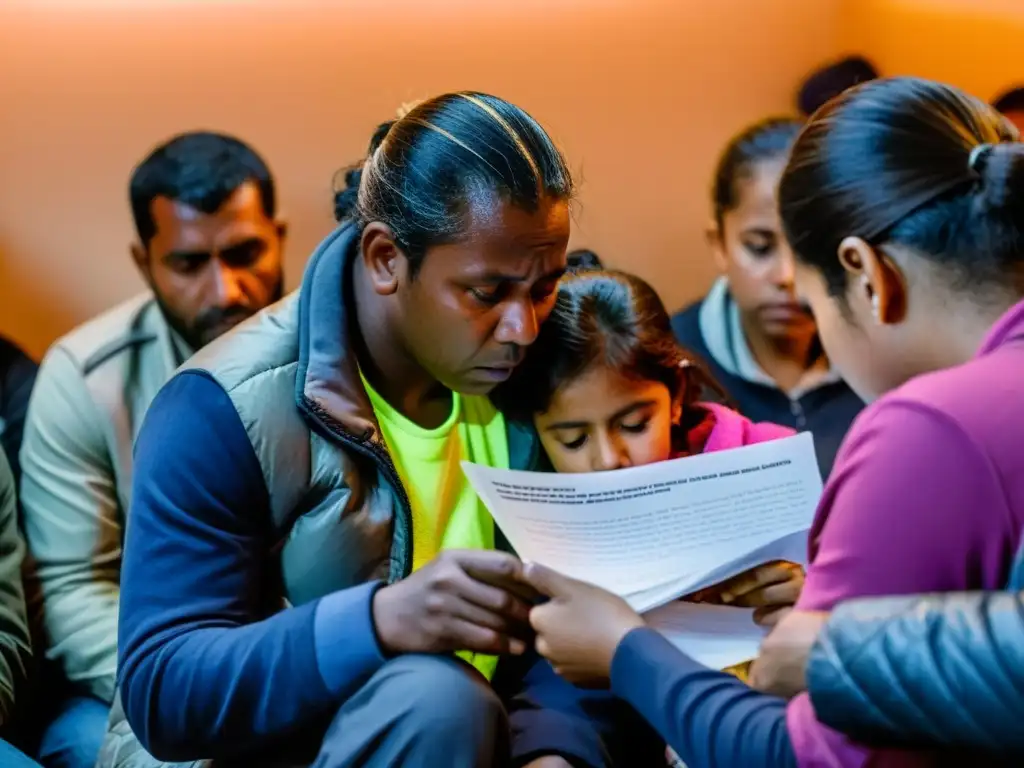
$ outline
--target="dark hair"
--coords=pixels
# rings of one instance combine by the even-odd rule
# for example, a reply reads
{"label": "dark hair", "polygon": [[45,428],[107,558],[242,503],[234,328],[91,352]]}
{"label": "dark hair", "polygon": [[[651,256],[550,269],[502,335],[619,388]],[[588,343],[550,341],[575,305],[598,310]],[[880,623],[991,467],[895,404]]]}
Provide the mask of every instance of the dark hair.
{"label": "dark hair", "polygon": [[993,106],[998,112],[1005,113],[1019,111],[1024,111],[1024,86],[1019,86],[1005,92],[993,101]]}
{"label": "dark hair", "polygon": [[833,98],[848,89],[862,83],[877,79],[880,75],[873,64],[863,56],[852,55],[820,68],[807,77],[801,85],[797,97],[797,104],[800,111],[804,116],[809,116]]}
{"label": "dark hair", "polygon": [[1008,274],[1024,265],[1024,149],[1012,124],[985,103],[953,87],[917,78],[896,78],[874,81],[845,93],[818,112],[796,141],[780,185],[780,207],[785,233],[798,258],[821,271],[833,296],[846,290],[846,273],[838,259],[839,245],[846,236],[858,236],[871,245],[898,244],[953,270],[965,286],[1004,283]]}
{"label": "dark hair", "polygon": [[395,121],[365,164],[352,218],[360,229],[373,220],[387,224],[415,273],[430,246],[456,241],[467,230],[470,200],[479,193],[490,194],[527,211],[535,211],[544,197],[567,201],[575,190],[566,161],[544,129],[525,111],[497,97],[475,92],[461,92],[441,95],[422,103]]}
{"label": "dark hair", "polygon": [[[358,192],[365,162],[365,158],[357,164],[346,169],[335,176],[334,209],[335,221],[340,222],[351,217],[356,211]],[[380,145],[396,121],[390,120],[378,125],[371,137],[366,156],[372,155]],[[338,176],[341,176],[342,185],[338,186]]]}
{"label": "dark hair", "polygon": [[720,157],[715,171],[712,192],[712,199],[716,223],[721,228],[724,214],[738,206],[737,180],[750,176],[752,167],[763,162],[784,158],[802,127],[802,123],[796,119],[784,117],[771,117],[751,125],[732,138]]}
{"label": "dark hair", "polygon": [[211,132],[196,131],[178,135],[154,149],[133,171],[129,185],[129,196],[137,235],[144,245],[156,234],[150,206],[154,199],[161,196],[185,204],[206,214],[213,214],[245,182],[255,182],[259,189],[263,211],[270,218],[274,217],[276,209],[275,185],[268,166],[252,148],[240,140],[228,135]]}
{"label": "dark hair", "polygon": [[576,249],[566,254],[568,270],[576,271],[596,269],[599,270],[604,268],[601,259],[594,251],[587,249]]}
{"label": "dark hair", "polygon": [[498,407],[513,419],[528,421],[536,414],[546,411],[558,389],[584,372],[591,364],[598,363],[635,379],[662,382],[675,395],[688,372],[696,372],[701,378],[693,380],[686,393],[687,404],[697,401],[706,386],[721,391],[693,361],[674,337],[669,316],[656,291],[639,277],[619,271],[586,270],[566,275],[560,283],[554,308],[513,376],[491,394]]}

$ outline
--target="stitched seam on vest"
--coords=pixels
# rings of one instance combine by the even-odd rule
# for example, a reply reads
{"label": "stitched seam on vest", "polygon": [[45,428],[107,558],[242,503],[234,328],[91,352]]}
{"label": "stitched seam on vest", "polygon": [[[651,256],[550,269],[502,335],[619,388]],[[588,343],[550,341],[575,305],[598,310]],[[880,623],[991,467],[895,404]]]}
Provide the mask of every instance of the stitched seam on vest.
{"label": "stitched seam on vest", "polygon": [[253,371],[248,374],[243,378],[235,382],[229,387],[225,387],[221,376],[215,371],[208,368],[198,368],[193,370],[203,371],[209,374],[216,382],[220,384],[226,393],[230,395],[236,391],[239,387],[258,380],[268,375],[280,370],[297,364],[298,360],[292,360],[282,363],[273,364],[268,367]]}

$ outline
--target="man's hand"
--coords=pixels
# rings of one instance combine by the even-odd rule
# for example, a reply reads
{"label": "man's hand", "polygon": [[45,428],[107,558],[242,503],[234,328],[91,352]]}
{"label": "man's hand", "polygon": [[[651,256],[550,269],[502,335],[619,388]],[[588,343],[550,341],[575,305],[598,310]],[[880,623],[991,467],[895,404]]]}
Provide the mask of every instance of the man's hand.
{"label": "man's hand", "polygon": [[537,633],[536,650],[551,662],[555,671],[572,683],[590,685],[605,684],[609,678],[612,660],[622,638],[631,630],[645,625],[643,619],[621,598],[598,587],[566,577],[539,564],[527,564],[523,570],[526,583],[551,600],[533,608],[529,616],[531,625]]}
{"label": "man's hand", "polygon": [[756,690],[790,699],[806,689],[805,669],[810,651],[819,633],[829,618],[829,613],[792,610],[777,625],[762,643],[760,654],[751,667],[750,683]]}
{"label": "man's hand", "polygon": [[522,654],[530,634],[528,620],[532,593],[522,579],[522,563],[512,555],[496,551],[450,550],[441,553],[432,561],[401,581],[378,590],[372,604],[373,619],[381,646],[386,653],[441,653],[463,651],[491,654]]}
{"label": "man's hand", "polygon": [[703,590],[687,598],[696,602],[707,602],[755,609],[754,619],[760,626],[771,627],[778,623],[796,602],[804,583],[804,570],[795,564],[782,562],[773,562],[756,567],[738,575],[721,584]]}

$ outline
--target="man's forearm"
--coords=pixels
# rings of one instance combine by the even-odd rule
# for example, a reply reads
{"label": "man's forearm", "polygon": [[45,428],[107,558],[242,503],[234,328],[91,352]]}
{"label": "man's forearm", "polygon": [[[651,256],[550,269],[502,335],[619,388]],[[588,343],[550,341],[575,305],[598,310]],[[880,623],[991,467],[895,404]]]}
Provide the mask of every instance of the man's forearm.
{"label": "man's forearm", "polygon": [[383,662],[373,636],[370,602],[376,585],[369,584],[334,594],[313,604],[286,610],[260,622],[241,626],[226,626],[224,621],[197,619],[187,625],[162,630],[159,616],[150,617],[154,631],[149,635],[144,626],[125,647],[120,685],[126,714],[141,743],[157,758],[172,760],[229,757],[259,749],[260,745],[332,710],[359,688]]}

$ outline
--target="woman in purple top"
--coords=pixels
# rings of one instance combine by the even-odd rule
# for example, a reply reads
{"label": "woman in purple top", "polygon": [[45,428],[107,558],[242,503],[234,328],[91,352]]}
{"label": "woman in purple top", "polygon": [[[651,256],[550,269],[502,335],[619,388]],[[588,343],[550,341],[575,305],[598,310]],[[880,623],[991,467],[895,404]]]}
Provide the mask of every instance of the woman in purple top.
{"label": "woman in purple top", "polygon": [[[828,357],[869,405],[850,430],[822,498],[810,542],[811,563],[798,609],[828,609],[841,600],[856,596],[999,588],[1005,584],[1024,523],[1024,261],[1024,149],[1013,126],[984,103],[953,88],[916,78],[879,80],[846,92],[818,111],[797,140],[779,189],[783,225],[798,259],[797,289],[812,307]],[[986,756],[876,749],[855,743],[819,724],[805,695],[788,702],[758,693],[726,675],[700,667],[652,631],[618,598],[539,567],[529,568],[529,580],[552,599],[531,612],[538,648],[562,674],[579,683],[611,678],[611,689],[649,719],[690,768],[718,766],[922,766],[944,764],[993,764]]]}

